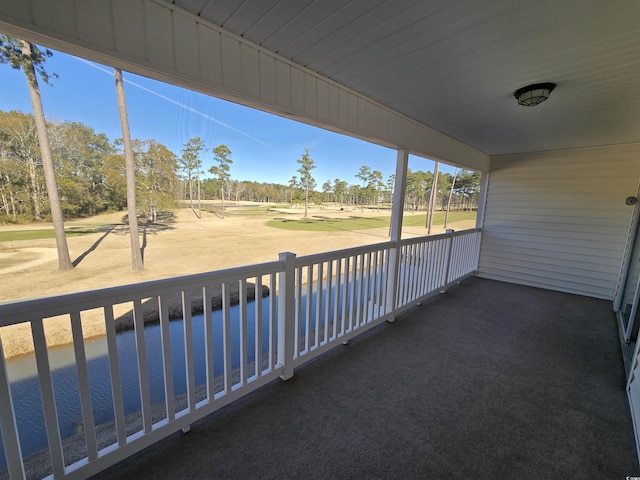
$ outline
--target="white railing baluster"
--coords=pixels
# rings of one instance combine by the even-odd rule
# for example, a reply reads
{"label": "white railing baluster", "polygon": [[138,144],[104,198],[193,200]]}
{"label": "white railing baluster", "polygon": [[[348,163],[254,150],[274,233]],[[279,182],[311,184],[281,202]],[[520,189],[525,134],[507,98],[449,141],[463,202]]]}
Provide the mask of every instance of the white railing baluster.
{"label": "white railing baluster", "polygon": [[449,258],[449,262],[448,273],[446,281],[447,285],[450,278],[457,278],[457,274],[460,269],[461,259],[456,256],[459,250],[459,246],[458,237],[451,237],[451,250]]}
{"label": "white railing baluster", "polygon": [[368,275],[369,280],[368,293],[368,309],[369,307],[368,320],[369,322],[375,320],[377,316],[376,313],[376,286],[377,258],[377,251],[370,252]]}
{"label": "white railing baluster", "polygon": [[433,244],[425,242],[423,250],[423,294],[428,294],[431,290],[431,273],[432,268],[431,255]]}
{"label": "white railing baluster", "polygon": [[356,293],[356,306],[356,313],[354,325],[355,329],[359,328],[362,323],[363,309],[363,286],[364,264],[364,254],[359,254],[357,258],[358,266],[357,270]]}
{"label": "white railing baluster", "polygon": [[363,306],[363,316],[362,323],[363,325],[367,324],[370,320],[370,313],[371,309],[370,305],[371,299],[370,289],[371,283],[371,252],[366,252],[363,256],[364,264],[363,269],[363,300],[362,298]]}
{"label": "white railing baluster", "polygon": [[382,297],[381,292],[382,279],[381,272],[383,261],[383,252],[379,250],[376,250],[375,255],[375,266],[374,270],[375,286],[374,296],[375,314],[375,319],[381,316]]}
{"label": "white railing baluster", "polygon": [[77,310],[70,313],[74,352],[75,356],[78,381],[78,390],[80,397],[83,425],[84,429],[88,460],[91,461],[97,459],[97,445],[95,431],[95,425],[89,383],[88,369],[80,314]]}
{"label": "white railing baluster", "polygon": [[405,287],[405,293],[404,304],[409,304],[412,300],[414,285],[413,279],[414,271],[412,264],[413,264],[413,255],[414,243],[406,246],[406,271],[404,283]]}
{"label": "white railing baluster", "polygon": [[447,285],[449,281],[449,273],[454,245],[453,230],[447,230],[447,234],[449,235],[447,252],[446,256],[445,271],[443,278],[443,287]]}
{"label": "white railing baluster", "polygon": [[406,276],[407,272],[407,267],[406,263],[407,259],[407,245],[400,246],[400,255],[399,266],[398,281],[395,287],[397,290],[397,303],[396,308],[398,308],[405,305]]}
{"label": "white railing baluster", "polygon": [[303,275],[302,273],[303,267],[301,266],[296,268],[295,293],[295,327],[294,346],[295,358],[299,357],[302,349],[300,343],[300,339],[302,335],[302,326],[303,322],[302,315],[302,279]]}
{"label": "white railing baluster", "polygon": [[406,305],[407,301],[408,284],[409,264],[409,246],[405,244],[402,248],[401,267],[400,279],[401,292],[399,295],[399,302],[398,306],[402,306]]}
{"label": "white railing baluster", "polygon": [[382,249],[380,252],[380,263],[378,275],[379,275],[379,295],[380,315],[386,315],[386,301],[387,293],[386,289],[387,285],[388,269],[388,250]]}
{"label": "white railing baluster", "polygon": [[151,406],[150,397],[150,388],[148,380],[148,368],[146,354],[146,347],[144,333],[144,327],[141,303],[141,299],[134,299],[133,304],[134,328],[138,361],[138,374],[141,402],[143,425],[143,429],[144,433],[150,433],[152,430]]}
{"label": "white railing baluster", "polygon": [[357,272],[357,256],[353,255],[351,258],[351,262],[350,295],[349,318],[348,332],[354,331],[354,325],[357,324],[357,318],[354,313],[357,309],[356,303],[358,303],[356,296]]}
{"label": "white railing baluster", "polygon": [[332,291],[333,260],[327,261],[327,270],[325,287],[326,297],[325,305],[324,326],[323,343],[328,343],[329,339],[329,324],[331,319],[332,303],[331,305],[332,297],[335,302],[335,295]]}
{"label": "white railing baluster", "polygon": [[269,319],[270,323],[269,334],[269,370],[272,371],[275,369],[276,360],[277,344],[276,328],[277,322],[277,299],[276,274],[271,274],[270,281],[269,304]]}
{"label": "white railing baluster", "polygon": [[424,282],[423,290],[424,294],[429,293],[432,289],[432,278],[431,274],[433,267],[433,263],[431,260],[432,251],[433,247],[433,243],[425,243],[423,251],[424,259]]}
{"label": "white railing baluster", "polygon": [[385,279],[385,314],[389,314],[389,322],[395,321],[395,313],[399,303],[400,274],[402,251],[402,247],[399,241],[390,242],[387,252],[387,265],[386,269],[387,275]]}
{"label": "white railing baluster", "polygon": [[202,290],[203,300],[203,316],[205,359],[205,372],[206,378],[207,400],[211,403],[215,397],[215,371],[214,354],[212,308],[212,295],[210,286],[203,286]]}
{"label": "white railing baluster", "polygon": [[410,266],[409,268],[408,287],[409,285],[407,303],[412,303],[416,296],[416,266],[415,268],[416,260],[416,243],[410,245],[409,252],[409,260]]}
{"label": "white railing baluster", "polygon": [[419,290],[418,288],[419,284],[418,280],[419,268],[419,261],[418,263],[419,255],[419,244],[413,244],[412,247],[412,255],[411,253],[412,262],[411,277],[410,281],[411,285],[411,289],[410,302],[415,301],[419,296]]}
{"label": "white railing baluster", "polygon": [[173,381],[173,374],[171,358],[171,350],[168,305],[168,300],[166,295],[159,295],[158,300],[161,339],[162,347],[162,357],[164,377],[165,405],[167,419],[172,422],[175,418],[175,403]]}
{"label": "white railing baluster", "polygon": [[419,296],[422,296],[428,293],[427,279],[427,257],[428,243],[424,242],[420,244],[420,265],[419,269],[420,273],[419,280]]}
{"label": "white railing baluster", "polygon": [[247,327],[248,323],[247,316],[247,288],[245,279],[238,280],[239,308],[239,332],[240,354],[240,381],[241,385],[245,385],[247,383],[248,375],[248,363],[247,359],[248,355],[248,331]]}
{"label": "white railing baluster", "polygon": [[111,388],[117,439],[118,445],[122,447],[127,443],[123,400],[118,359],[118,352],[113,309],[113,305],[108,305],[103,308],[107,341],[107,348],[111,381]]}
{"label": "white railing baluster", "polygon": [[36,362],[42,402],[44,417],[48,440],[50,458],[54,477],[60,477],[64,475],[65,466],[56,406],[52,380],[45,337],[42,317],[31,321]]}
{"label": "white railing baluster", "polygon": [[256,378],[260,378],[262,375],[262,358],[263,354],[262,350],[263,334],[263,319],[262,296],[262,276],[257,276],[255,279],[254,295],[255,313],[255,345],[254,362],[255,366],[254,370]]}
{"label": "white railing baluster", "polygon": [[307,266],[307,277],[306,300],[306,305],[305,328],[305,344],[304,351],[309,353],[310,347],[311,324],[312,314],[313,286],[313,267],[311,264]]}
{"label": "white railing baluster", "polygon": [[343,274],[344,276],[343,282],[342,303],[341,326],[341,336],[345,335],[347,328],[347,320],[349,313],[350,309],[348,309],[349,297],[349,257],[343,258],[344,264],[344,270]]}
{"label": "white railing baluster", "polygon": [[188,408],[189,411],[193,411],[196,405],[195,392],[195,380],[194,375],[195,369],[194,360],[193,337],[192,312],[192,296],[191,291],[182,291],[183,322],[184,342],[185,368]]}
{"label": "white railing baluster", "polygon": [[340,309],[340,304],[342,284],[342,278],[341,276],[342,272],[341,268],[342,264],[342,259],[339,257],[336,261],[336,270],[334,291],[333,318],[332,339],[336,339],[338,335],[338,328]]}
{"label": "white railing baluster", "polygon": [[380,314],[384,316],[387,312],[387,296],[388,298],[387,289],[387,281],[389,273],[388,271],[389,263],[389,253],[387,249],[381,250],[381,255],[380,278],[379,282],[380,286]]}
{"label": "white railing baluster", "polygon": [[232,374],[231,337],[230,314],[230,295],[229,288],[226,282],[221,284],[222,293],[223,334],[223,354],[224,387],[224,393],[231,393],[232,383]]}
{"label": "white railing baluster", "polygon": [[455,237],[454,242],[454,246],[453,255],[451,259],[451,266],[449,276],[451,278],[457,278],[461,275],[465,268],[466,262],[464,247],[465,247],[465,241],[464,237]]}
{"label": "white railing baluster", "polygon": [[3,348],[1,335],[0,337],[0,406],[0,433],[2,438],[9,477],[12,479],[19,479],[26,478],[25,472],[16,422],[15,412],[12,399]]}
{"label": "white railing baluster", "polygon": [[432,242],[425,245],[425,278],[426,276],[425,285],[425,292],[428,293],[433,291],[433,276],[432,274],[434,269],[433,254],[435,247],[435,243]]}
{"label": "white railing baluster", "polygon": [[425,245],[425,242],[421,242],[415,245],[415,250],[416,254],[415,261],[415,292],[414,301],[422,297],[424,289],[423,288],[424,275],[423,274],[423,263],[424,255],[423,249]]}
{"label": "white railing baluster", "polygon": [[432,259],[434,263],[433,284],[433,291],[440,289],[442,287],[443,263],[442,261],[443,247],[445,244],[439,239],[435,246],[435,251]]}
{"label": "white railing baluster", "polygon": [[322,319],[321,315],[323,299],[323,262],[319,262],[317,265],[317,271],[315,288],[316,292],[316,305],[315,320],[314,322],[315,326],[314,345],[316,348],[319,347],[320,343],[321,321]]}

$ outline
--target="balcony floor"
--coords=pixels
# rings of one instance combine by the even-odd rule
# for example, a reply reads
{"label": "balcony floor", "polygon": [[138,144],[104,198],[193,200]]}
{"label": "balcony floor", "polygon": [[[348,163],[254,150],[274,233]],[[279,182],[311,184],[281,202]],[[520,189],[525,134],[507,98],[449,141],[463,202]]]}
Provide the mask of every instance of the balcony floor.
{"label": "balcony floor", "polygon": [[192,426],[189,434],[176,434],[102,473],[96,478],[156,478],[284,479],[462,478],[485,479],[510,478],[622,478],[639,473],[615,317],[606,301],[475,278],[422,306],[418,307],[391,324],[385,324],[301,368],[290,381],[271,384]]}

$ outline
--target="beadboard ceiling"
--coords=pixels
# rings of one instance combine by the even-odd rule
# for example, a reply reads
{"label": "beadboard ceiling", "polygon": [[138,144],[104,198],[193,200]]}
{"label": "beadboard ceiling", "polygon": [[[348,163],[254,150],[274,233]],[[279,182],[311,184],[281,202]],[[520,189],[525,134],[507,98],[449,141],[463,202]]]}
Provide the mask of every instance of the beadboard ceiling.
{"label": "beadboard ceiling", "polygon": [[[173,0],[174,4],[359,92],[432,128],[491,155],[640,142],[640,3],[636,0],[610,1],[596,0],[183,0]],[[557,87],[547,102],[532,108],[519,106],[512,94],[522,86],[540,82],[555,82]]]}

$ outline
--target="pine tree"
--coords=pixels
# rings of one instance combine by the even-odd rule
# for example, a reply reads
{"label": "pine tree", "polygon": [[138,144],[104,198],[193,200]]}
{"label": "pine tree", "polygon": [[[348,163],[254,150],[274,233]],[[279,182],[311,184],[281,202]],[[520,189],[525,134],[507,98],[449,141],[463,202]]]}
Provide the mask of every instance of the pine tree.
{"label": "pine tree", "polygon": [[230,164],[234,162],[231,158],[231,150],[226,145],[222,144],[213,149],[214,159],[218,164],[211,167],[209,171],[219,179],[222,204],[222,217],[224,220],[224,212],[225,208],[224,203],[224,190],[230,177]]}
{"label": "pine tree", "polygon": [[305,152],[301,158],[296,161],[302,166],[296,171],[301,174],[300,180],[305,190],[305,206],[304,217],[308,217],[308,211],[309,191],[315,187],[315,181],[311,175],[311,170],[315,168],[315,161],[310,156],[309,149],[305,147]]}
{"label": "pine tree", "polygon": [[36,46],[28,42],[0,34],[0,63],[6,63],[15,69],[21,69],[26,77],[34,114],[47,191],[55,234],[59,266],[59,270],[68,270],[74,268],[70,257],[64,229],[64,224],[56,180],[55,171],[50,149],[45,119],[37,77],[37,73],[44,83],[48,84],[50,76],[43,67],[46,58],[53,54],[48,50],[42,51]]}
{"label": "pine tree", "polygon": [[131,139],[126,106],[126,100],[121,70],[114,68],[114,75],[115,79],[119,113],[123,135],[123,139],[126,173],[127,204],[131,251],[132,257],[132,270],[136,271],[140,271],[144,270],[144,266],[138,236],[138,226],[136,208],[136,198],[135,169]]}

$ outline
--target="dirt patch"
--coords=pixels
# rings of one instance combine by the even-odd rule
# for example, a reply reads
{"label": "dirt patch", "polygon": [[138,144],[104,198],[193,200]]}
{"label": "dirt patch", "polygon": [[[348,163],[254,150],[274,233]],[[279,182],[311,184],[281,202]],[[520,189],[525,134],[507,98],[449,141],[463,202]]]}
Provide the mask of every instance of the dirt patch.
{"label": "dirt patch", "polygon": [[23,248],[21,249],[13,249],[6,251],[0,251],[0,274],[6,274],[21,271],[30,268],[49,262],[53,260],[57,260],[57,250],[54,248]]}

